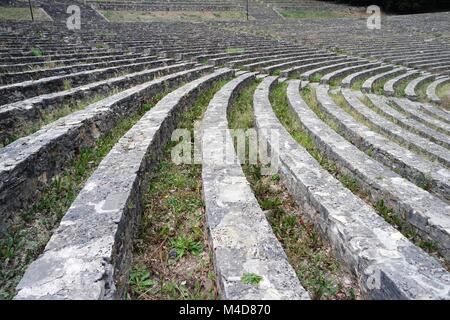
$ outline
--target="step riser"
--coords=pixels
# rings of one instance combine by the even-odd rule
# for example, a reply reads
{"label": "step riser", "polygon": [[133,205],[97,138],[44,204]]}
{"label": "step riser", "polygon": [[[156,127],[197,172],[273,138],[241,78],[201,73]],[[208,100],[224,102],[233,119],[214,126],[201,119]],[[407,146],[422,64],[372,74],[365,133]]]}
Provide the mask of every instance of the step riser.
{"label": "step riser", "polygon": [[125,76],[95,83],[93,83],[70,90],[48,95],[44,95],[20,102],[0,107],[0,142],[7,142],[17,133],[22,129],[26,129],[33,123],[42,119],[44,113],[55,111],[62,106],[75,105],[79,100],[109,93],[115,90],[122,90],[141,83],[152,80],[157,76],[163,76],[173,72],[178,72],[194,67],[194,63],[189,64],[173,65],[166,67],[162,67],[152,70],[152,69],[136,74],[129,74]]}

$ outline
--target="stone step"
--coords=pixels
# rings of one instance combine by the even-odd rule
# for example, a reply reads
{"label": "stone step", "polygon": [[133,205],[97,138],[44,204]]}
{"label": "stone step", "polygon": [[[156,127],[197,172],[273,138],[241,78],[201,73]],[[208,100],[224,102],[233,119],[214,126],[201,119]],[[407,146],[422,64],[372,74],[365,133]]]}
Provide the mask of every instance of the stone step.
{"label": "stone step", "polygon": [[309,53],[312,51],[308,49],[306,50],[296,50],[292,52],[277,54],[266,55],[260,56],[255,57],[254,55],[250,55],[248,58],[239,59],[230,61],[225,64],[229,67],[234,67],[247,65],[260,62],[265,61],[269,59],[294,58],[293,57],[301,56],[303,54]]}
{"label": "stone step", "polygon": [[416,70],[410,70],[405,73],[401,74],[396,77],[389,80],[384,84],[384,86],[383,90],[385,95],[392,96],[395,94],[395,88],[403,81],[407,81],[421,76],[420,72]]}
{"label": "stone step", "polygon": [[343,62],[330,64],[330,65],[321,66],[308,71],[302,73],[300,76],[301,79],[306,81],[311,80],[313,80],[314,76],[317,75],[323,75],[329,73],[327,72],[332,72],[341,68],[342,67],[356,66],[365,64],[365,61],[361,60],[350,59]]}
{"label": "stone step", "polygon": [[[301,285],[293,269],[290,265],[281,245],[275,236],[246,179],[233,146],[231,135],[228,130],[227,110],[239,91],[247,84],[254,79],[255,74],[245,73],[227,84],[216,94],[209,104],[202,123],[202,177],[207,226],[214,255],[214,262],[221,298],[234,300],[243,299],[309,299],[309,295]],[[259,286],[244,284],[240,279],[247,273],[253,273],[263,277]]]}
{"label": "stone step", "polygon": [[0,86],[0,105],[14,102],[44,94],[67,90],[66,83],[70,82],[70,86],[73,87],[81,86],[93,81],[103,80],[111,77],[121,72],[130,73],[153,67],[162,66],[174,63],[174,59],[161,59],[147,62],[134,63],[113,67],[102,68],[74,73],[60,76],[56,76],[7,85]]}
{"label": "stone step", "polygon": [[450,299],[449,290],[442,288],[450,285],[450,275],[439,263],[409,241],[400,233],[382,219],[371,207],[355,196],[330,174],[304,149],[291,137],[278,120],[272,110],[269,99],[270,87],[275,83],[276,77],[267,77],[259,86],[254,97],[255,122],[258,132],[275,153],[278,149],[272,143],[268,132],[276,129],[279,133],[279,150],[277,154],[280,160],[280,174],[284,183],[300,207],[304,208],[304,212],[316,225],[319,231],[329,240],[334,252],[357,277],[364,297],[374,299]]}
{"label": "stone step", "polygon": [[211,63],[215,65],[218,65],[230,63],[234,60],[238,64],[241,60],[246,62],[246,59],[260,57],[266,57],[271,54],[273,55],[290,54],[294,54],[299,52],[299,48],[293,48],[281,49],[277,48],[277,49],[262,50],[257,53],[243,53],[239,55],[229,55],[225,57],[208,59],[208,63]]}
{"label": "stone step", "polygon": [[346,76],[354,72],[357,72],[363,70],[370,69],[374,67],[378,67],[382,64],[378,62],[376,63],[366,63],[359,65],[340,68],[324,75],[321,79],[320,81],[323,85],[324,84],[330,83]]}
{"label": "stone step", "polygon": [[437,79],[430,84],[427,88],[426,91],[427,98],[431,101],[438,104],[442,103],[441,99],[438,95],[437,92],[437,88],[448,83],[450,83],[450,77],[446,77],[438,79]]}
{"label": "stone step", "polygon": [[430,161],[393,142],[356,121],[352,116],[338,106],[329,95],[327,86],[321,85],[316,87],[316,93],[317,101],[321,110],[339,126],[340,134],[359,148],[366,152],[369,152],[374,159],[382,163],[413,183],[417,185],[427,185],[429,191],[439,196],[443,199],[450,200],[450,171],[441,165]]}
{"label": "stone step", "polygon": [[407,99],[397,98],[390,99],[396,107],[416,120],[424,123],[424,124],[444,133],[445,134],[450,135],[450,114],[444,110],[441,110],[428,104],[411,101]]}
{"label": "stone step", "polygon": [[417,95],[416,91],[419,86],[428,81],[429,81],[435,77],[434,75],[430,74],[424,74],[424,75],[414,79],[408,83],[405,89],[405,93],[406,97],[412,100],[416,100],[417,99]]}
{"label": "stone step", "polygon": [[157,56],[139,56],[139,57],[123,59],[124,58],[110,59],[106,59],[102,62],[99,62],[87,64],[78,64],[67,66],[58,67],[38,70],[29,71],[17,73],[6,73],[1,76],[0,84],[11,84],[15,83],[28,81],[33,80],[37,80],[41,78],[63,75],[101,68],[117,66],[128,64],[145,62],[157,60]]}
{"label": "stone step", "polygon": [[386,73],[394,70],[394,66],[390,65],[384,65],[383,65],[359,71],[359,72],[352,73],[345,77],[340,83],[341,87],[348,88],[352,87],[356,82],[365,79],[373,81],[367,85],[372,87],[374,81],[372,80],[376,77],[375,81],[377,81],[384,76],[386,76]]}
{"label": "stone step", "polygon": [[289,68],[280,71],[281,76],[287,78],[291,77],[295,77],[297,75],[301,76],[300,75],[304,72],[319,67],[331,65],[335,63],[342,62],[355,61],[358,59],[354,58],[350,58],[346,56],[334,56],[327,59],[323,59],[325,60],[317,62],[303,64],[303,63],[299,62],[299,64]]}
{"label": "stone step", "polygon": [[299,55],[281,58],[276,57],[273,59],[269,59],[261,61],[243,65],[242,67],[253,71],[260,70],[264,70],[263,67],[269,66],[269,68],[273,68],[272,64],[278,64],[284,62],[289,62],[302,61],[307,60],[303,58],[309,58],[316,59],[312,61],[322,61],[330,58],[330,54],[319,54],[308,52],[309,53]]}
{"label": "stone step", "polygon": [[446,213],[450,212],[450,205],[410,182],[373,159],[353,145],[323,122],[308,106],[301,97],[299,91],[300,80],[290,82],[287,92],[289,104],[298,121],[314,140],[319,150],[340,167],[342,171],[356,178],[362,190],[368,191],[373,204],[382,201],[387,206],[393,208],[400,217],[405,217],[411,227],[416,230],[425,239],[437,243],[441,253],[448,261],[450,257],[450,216]]}
{"label": "stone step", "polygon": [[317,54],[316,56],[318,57],[311,57],[314,56],[314,55],[306,56],[306,59],[296,59],[288,60],[287,62],[279,63],[274,64],[269,66],[262,69],[263,72],[269,74],[276,70],[281,69],[287,68],[300,65],[305,65],[303,64],[310,63],[324,61],[328,61],[337,57],[336,55],[332,54],[325,53],[323,54]]}
{"label": "stone step", "polygon": [[450,150],[434,143],[416,134],[404,129],[396,124],[379,115],[364,104],[360,100],[364,95],[360,92],[347,89],[343,89],[341,92],[344,99],[351,110],[360,116],[372,126],[377,131],[394,141],[404,145],[412,149],[416,149],[427,155],[429,158],[439,162],[445,166],[450,167]]}
{"label": "stone step", "polygon": [[164,76],[133,87],[88,106],[84,109],[57,120],[29,136],[19,139],[0,150],[0,229],[5,229],[7,220],[16,212],[27,207],[52,178],[60,173],[81,148],[93,145],[95,141],[115,126],[119,119],[131,116],[137,112],[141,105],[156,95],[165,91],[168,87],[173,88],[185,81],[189,81],[210,70],[210,67],[200,67]]}
{"label": "stone step", "polygon": [[0,73],[6,73],[21,72],[34,71],[32,69],[38,69],[36,70],[45,69],[50,64],[52,64],[64,66],[68,66],[83,62],[84,63],[94,63],[98,62],[107,61],[111,59],[115,59],[119,57],[124,58],[133,58],[137,57],[142,56],[142,54],[130,53],[123,53],[120,55],[107,55],[101,56],[80,58],[72,59],[58,60],[54,60],[32,63],[6,64],[0,65]]}

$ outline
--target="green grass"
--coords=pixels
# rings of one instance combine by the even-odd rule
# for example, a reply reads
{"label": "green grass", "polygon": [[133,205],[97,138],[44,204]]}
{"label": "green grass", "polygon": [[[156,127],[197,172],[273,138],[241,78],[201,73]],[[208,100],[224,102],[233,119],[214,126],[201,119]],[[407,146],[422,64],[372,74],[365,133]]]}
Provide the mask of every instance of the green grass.
{"label": "green grass", "polygon": [[361,79],[360,79],[354,82],[351,87],[353,90],[357,90],[360,91],[362,87],[362,86],[367,79],[365,78]]}
{"label": "green grass", "polygon": [[448,111],[450,111],[450,83],[446,83],[446,84],[439,86],[438,85],[437,92],[436,92],[439,98],[441,98],[442,101],[441,106]]}
{"label": "green grass", "polygon": [[106,45],[103,43],[96,43],[95,47],[98,49],[101,49],[106,48]]}
{"label": "green grass", "polygon": [[[215,283],[215,275],[212,263],[212,253],[209,246],[208,236],[205,229],[204,205],[202,197],[201,166],[188,164],[177,165],[171,161],[171,150],[177,143],[171,142],[166,147],[161,160],[152,171],[152,176],[149,189],[144,198],[144,209],[134,250],[134,270],[145,270],[145,279],[150,280],[145,287],[134,285],[133,272],[129,279],[130,287],[128,294],[129,299],[176,299],[217,299],[218,295]],[[203,92],[188,110],[184,112],[178,127],[187,129],[193,134],[193,122],[201,118],[214,94],[228,81],[223,79],[217,83],[209,90]]]}
{"label": "green grass", "polygon": [[[350,284],[344,284],[344,280],[349,278],[332,255],[330,248],[323,242],[312,224],[303,219],[300,213],[301,209],[297,207],[293,199],[284,188],[279,175],[275,174],[271,176],[261,176],[261,166],[244,164],[243,170],[262,209],[268,213],[268,219],[276,236],[281,243],[302,284],[310,293],[314,299],[354,299],[358,294],[355,284],[349,279]],[[248,129],[254,127],[253,102],[253,94],[259,82],[255,83],[242,91],[233,104],[228,115],[230,129]]]}
{"label": "green grass", "polygon": [[389,81],[389,79],[383,79],[385,80],[380,80],[375,82],[373,85],[373,92],[379,95],[383,95],[384,93],[384,86],[387,81]]}
{"label": "green grass", "polygon": [[426,92],[427,87],[434,81],[432,80],[428,80],[424,82],[420,84],[420,86],[416,88],[417,99],[420,101],[427,102],[428,100],[428,98]]}
{"label": "green grass", "polygon": [[[170,244],[175,251],[178,259],[182,258],[188,254],[192,254],[198,257],[203,251],[203,247],[201,242],[195,239],[191,236],[182,234],[170,240]],[[198,205],[203,205],[199,200]]]}
{"label": "green grass", "polygon": [[446,97],[450,97],[450,82],[448,83],[444,83],[446,84],[437,87],[437,94],[441,99]]}
{"label": "green grass", "polygon": [[407,96],[406,95],[405,90],[407,86],[410,81],[411,80],[402,80],[394,89],[394,95],[397,97],[403,98]]}
{"label": "green grass", "polygon": [[72,89],[72,84],[70,80],[65,79],[63,82],[63,90],[66,91]]}

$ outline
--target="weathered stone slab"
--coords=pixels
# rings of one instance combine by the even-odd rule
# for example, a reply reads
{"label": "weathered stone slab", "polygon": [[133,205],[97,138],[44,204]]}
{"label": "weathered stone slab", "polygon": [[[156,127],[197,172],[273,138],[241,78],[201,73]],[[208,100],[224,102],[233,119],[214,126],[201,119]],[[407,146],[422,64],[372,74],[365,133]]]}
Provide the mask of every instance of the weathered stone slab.
{"label": "weathered stone slab", "polygon": [[422,237],[436,243],[443,255],[450,260],[450,215],[450,205],[446,203],[410,182],[373,159],[346,140],[316,116],[300,96],[299,89],[300,81],[291,81],[287,91],[289,104],[298,121],[316,142],[316,146],[345,172],[356,178],[362,190],[367,190],[374,203],[382,200],[386,205],[395,209],[398,214],[406,219],[412,227],[417,230]]}
{"label": "weathered stone slab", "polygon": [[202,91],[208,89],[216,80],[232,75],[231,69],[222,69],[193,81],[170,93],[161,100],[136,123],[119,141],[100,164],[63,218],[60,225],[48,243],[44,252],[37,260],[30,265],[18,286],[17,299],[102,299],[123,298],[126,288],[131,259],[132,238],[142,210],[142,194],[148,191],[149,174],[176,126],[181,115],[192,104]]}

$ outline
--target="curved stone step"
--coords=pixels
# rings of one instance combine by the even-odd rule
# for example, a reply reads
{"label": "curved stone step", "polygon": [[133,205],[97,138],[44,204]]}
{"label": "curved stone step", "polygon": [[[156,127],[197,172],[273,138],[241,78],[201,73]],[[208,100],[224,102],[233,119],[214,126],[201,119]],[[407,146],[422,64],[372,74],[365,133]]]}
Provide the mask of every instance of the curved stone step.
{"label": "curved stone step", "polygon": [[353,117],[338,106],[336,104],[328,94],[328,87],[323,85],[315,86],[317,100],[320,108],[326,114],[337,124],[342,131],[339,133],[359,148],[367,152],[370,152],[373,158],[394,170],[413,183],[419,185],[424,183],[429,184],[430,191],[446,200],[450,200],[450,171],[442,166],[423,158],[393,142],[356,121]]}
{"label": "curved stone step", "polygon": [[358,60],[355,58],[351,58],[344,56],[334,56],[329,59],[323,61],[305,64],[301,63],[298,65],[281,71],[281,76],[285,78],[286,78],[299,74],[299,75],[308,70],[318,67],[327,66],[335,63],[353,61]]}
{"label": "curved stone step", "polygon": [[15,299],[94,299],[98,300],[124,298],[131,261],[132,236],[136,228],[142,210],[141,195],[147,191],[149,180],[149,174],[176,126],[181,115],[203,91],[208,89],[215,81],[233,75],[230,69],[221,69],[213,73],[188,83],[165,96],[132,127],[119,141],[102,161],[87,182],[63,218],[59,226],[48,243],[43,254],[30,265],[17,287],[18,293]]}
{"label": "curved stone step", "polygon": [[357,91],[353,91],[349,89],[343,89],[341,92],[348,106],[356,113],[362,117],[378,130],[388,137],[390,139],[406,145],[410,148],[415,148],[426,154],[431,158],[441,163],[445,166],[450,167],[450,150],[449,150],[426,139],[414,133],[408,131],[379,115],[364,104],[358,99],[363,98],[363,94]]}
{"label": "curved stone step", "polygon": [[438,109],[432,106],[422,103],[411,101],[407,99],[395,98],[389,99],[401,110],[407,114],[415,119],[444,133],[450,136],[450,114],[443,110]]}
{"label": "curved stone step", "polygon": [[299,60],[295,59],[296,60],[290,60],[286,62],[281,63],[277,63],[264,68],[261,70],[265,73],[270,73],[278,69],[280,69],[299,65],[303,65],[307,63],[311,63],[323,61],[329,61],[331,57],[332,58],[335,58],[336,56],[332,54],[324,54],[322,55],[316,55],[319,56],[315,58],[311,58],[311,55],[304,59]]}
{"label": "curved stone step", "polygon": [[418,231],[423,238],[437,243],[441,253],[450,261],[450,215],[450,205],[444,202],[400,176],[367,155],[333,130],[316,115],[301,98],[299,91],[299,81],[291,81],[287,91],[289,104],[298,121],[316,142],[316,146],[330,159],[353,177],[356,177],[363,190],[368,190],[374,204],[382,200],[388,206],[394,209],[401,217],[405,217],[411,227]]}
{"label": "curved stone step", "polygon": [[138,63],[152,61],[156,60],[158,56],[137,56],[139,57],[125,59],[120,57],[115,59],[106,59],[101,62],[92,63],[86,64],[77,64],[66,66],[29,71],[17,73],[9,73],[1,75],[0,80],[1,78],[0,84],[10,84],[28,81],[33,80],[37,80],[41,78],[48,77],[63,75],[101,68],[108,67],[117,66],[134,63]]}
{"label": "curved stone step", "polygon": [[399,67],[389,71],[376,75],[373,76],[367,79],[363,84],[361,88],[362,92],[372,92],[376,83],[392,77],[395,77],[404,73],[407,69],[403,67]]}
{"label": "curved stone step", "polygon": [[273,65],[274,64],[279,64],[287,61],[288,62],[292,63],[295,61],[300,61],[305,58],[313,58],[317,59],[312,61],[322,61],[328,59],[330,55],[328,54],[321,54],[311,53],[310,51],[310,53],[293,56],[284,58],[280,58],[270,59],[265,60],[249,64],[242,65],[242,67],[253,71],[260,70],[260,69],[264,70],[264,67]]}
{"label": "curved stone step", "polygon": [[320,165],[312,156],[295,141],[279,122],[272,110],[269,99],[269,91],[276,78],[267,76],[260,85],[254,95],[254,107],[256,127],[263,140],[270,144],[271,140],[267,133],[270,130],[278,130],[280,150],[274,145],[270,147],[280,157],[280,174],[285,184],[299,205],[322,233],[327,237],[336,254],[358,278],[364,296],[373,299],[449,299],[450,274],[435,260],[413,244],[386,222],[370,207],[354,195],[324,169]]}
{"label": "curved stone step", "polygon": [[272,55],[287,54],[294,54],[298,52],[298,48],[288,48],[286,49],[279,49],[263,50],[259,52],[255,53],[244,53],[237,55],[229,54],[225,57],[221,57],[208,59],[208,63],[215,65],[225,64],[229,62],[245,61],[249,58],[256,57],[263,57],[272,54]]}
{"label": "curved stone step", "polygon": [[278,54],[275,54],[259,56],[250,55],[247,57],[242,59],[234,60],[230,61],[226,63],[226,66],[230,67],[234,67],[256,63],[270,59],[278,59],[294,57],[302,55],[302,54],[307,52],[311,52],[310,48],[307,50],[296,50],[291,52]]}
{"label": "curved stone step", "polygon": [[388,104],[389,100],[383,96],[372,94],[367,94],[367,96],[372,103],[374,107],[386,117],[398,124],[428,139],[433,142],[441,145],[449,149],[450,149],[450,136],[444,134],[429,127],[418,121],[399,112]]}
{"label": "curved stone step", "polygon": [[417,68],[427,69],[439,67],[444,67],[446,68],[450,66],[450,59],[445,59],[434,62],[426,60],[419,64],[420,63],[414,63],[414,67]]}
{"label": "curved stone step", "polygon": [[[114,54],[115,53],[108,50],[109,49],[99,50],[92,50],[85,52],[65,53],[50,55],[45,55],[45,51],[43,56],[33,56],[11,57],[6,57],[0,58],[0,64],[26,63],[41,62],[49,62],[55,60],[70,59],[74,59],[83,58],[87,56],[91,57],[95,57]],[[121,55],[125,52],[121,51],[117,51],[119,52],[114,52],[118,55]]]}
{"label": "curved stone step", "polygon": [[[214,263],[222,299],[310,299],[307,293],[301,286],[293,268],[289,264],[282,247],[275,236],[246,179],[235,151],[228,127],[227,114],[227,109],[239,90],[252,80],[256,75],[246,73],[226,84],[214,97],[210,102],[202,123],[202,179],[208,230],[214,255]],[[242,283],[241,278],[246,273],[253,273],[262,276],[262,282],[257,286]]]}
{"label": "curved stone step", "polygon": [[341,81],[340,85],[345,88],[349,88],[353,86],[357,81],[370,77],[374,75],[376,76],[380,74],[384,74],[388,71],[391,71],[394,67],[390,65],[382,65],[380,66],[376,66],[372,68],[365,69],[358,72],[352,73],[347,76]]}
{"label": "curved stone step", "polygon": [[410,70],[403,74],[399,75],[398,76],[387,81],[384,85],[384,86],[383,90],[385,95],[392,96],[395,94],[395,88],[401,83],[399,82],[410,80],[416,77],[420,77],[420,72],[416,70]]}
{"label": "curved stone step", "polygon": [[[36,71],[40,71],[46,68],[50,64],[59,65],[57,66],[67,67],[78,64],[82,63],[86,64],[93,63],[97,63],[103,61],[107,61],[111,59],[135,58],[143,55],[142,54],[132,53],[122,53],[120,56],[116,55],[108,55],[97,57],[89,57],[73,59],[43,61],[45,62],[30,63],[6,65],[0,65],[0,73],[4,73],[2,76],[6,73],[24,73]],[[30,68],[36,69],[31,71]]]}
{"label": "curved stone step", "polygon": [[67,164],[81,148],[93,145],[94,141],[114,127],[119,119],[136,113],[143,103],[165,90],[197,77],[210,68],[204,67],[197,68],[172,74],[138,85],[90,105],[84,109],[62,118],[44,127],[32,135],[19,139],[0,150],[0,231],[5,228],[6,220],[17,211],[27,207],[29,203],[55,175],[59,174]]}

